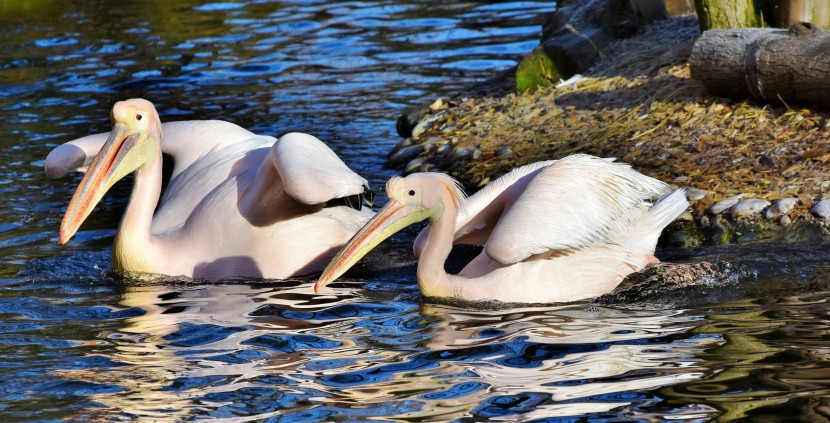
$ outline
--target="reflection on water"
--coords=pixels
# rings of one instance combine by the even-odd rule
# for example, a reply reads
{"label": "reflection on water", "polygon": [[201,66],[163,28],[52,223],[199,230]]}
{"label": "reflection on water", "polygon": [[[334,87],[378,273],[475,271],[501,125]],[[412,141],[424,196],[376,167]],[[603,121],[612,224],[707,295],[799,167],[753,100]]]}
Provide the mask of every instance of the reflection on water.
{"label": "reflection on water", "polygon": [[261,133],[310,132],[326,142],[376,188],[395,172],[382,168],[386,152],[397,140],[393,121],[404,106],[419,104],[492,75],[535,47],[543,12],[553,9],[552,2],[326,1],[208,1],[78,2],[0,0],[0,185],[0,378],[0,421],[173,421],[205,418],[226,421],[444,421],[527,420],[560,417],[613,421],[779,419],[830,419],[827,321],[828,245],[820,241],[771,247],[761,243],[703,251],[662,253],[674,260],[730,260],[743,271],[740,289],[698,287],[685,298],[649,299],[650,310],[636,304],[601,306],[590,304],[496,310],[475,310],[424,302],[415,288],[411,230],[393,238],[324,295],[313,294],[310,280],[197,285],[178,280],[148,286],[109,275],[109,247],[130,187],[129,180],[115,186],[71,243],[60,247],[56,228],[79,177],[50,181],[42,173],[42,158],[59,142],[108,129],[108,111],[115,100],[141,95],[155,102],[164,120],[224,118]]}
{"label": "reflection on water", "polygon": [[60,371],[63,378],[98,392],[96,400],[106,407],[84,411],[88,416],[120,414],[153,418],[200,415],[215,417],[246,416],[260,418],[279,415],[288,418],[382,417],[444,421],[471,415],[482,417],[511,416],[524,420],[544,416],[570,416],[605,412],[639,400],[638,392],[697,378],[702,374],[693,357],[720,339],[716,334],[687,339],[683,336],[701,317],[661,312],[636,312],[578,306],[480,312],[426,304],[392,301],[379,304],[348,295],[337,299],[314,296],[308,282],[274,285],[226,285],[192,286],[174,290],[158,286],[125,288],[118,303],[127,313],[118,329],[101,335],[113,349],[94,366]]}

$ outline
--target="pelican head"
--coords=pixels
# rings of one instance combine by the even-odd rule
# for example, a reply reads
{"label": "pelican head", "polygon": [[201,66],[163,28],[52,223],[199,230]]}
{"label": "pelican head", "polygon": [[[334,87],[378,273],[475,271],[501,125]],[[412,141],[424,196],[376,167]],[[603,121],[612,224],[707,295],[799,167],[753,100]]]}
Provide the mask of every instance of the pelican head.
{"label": "pelican head", "polygon": [[61,224],[60,235],[61,243],[66,243],[76,232],[80,226],[111,186],[131,172],[146,168],[156,160],[161,153],[161,141],[162,133],[160,119],[152,103],[143,99],[131,99],[117,102],[112,108],[111,117],[113,128],[107,141],[93,160],[70,201]]}
{"label": "pelican head", "polygon": [[442,217],[449,206],[458,211],[462,206],[465,197],[457,181],[444,174],[436,173],[416,173],[405,177],[393,177],[387,182],[386,189],[389,200],[383,208],[356,233],[333,258],[323,272],[314,288],[316,293],[330,282],[338,278],[370,251],[393,234],[412,224],[428,219],[433,222]]}

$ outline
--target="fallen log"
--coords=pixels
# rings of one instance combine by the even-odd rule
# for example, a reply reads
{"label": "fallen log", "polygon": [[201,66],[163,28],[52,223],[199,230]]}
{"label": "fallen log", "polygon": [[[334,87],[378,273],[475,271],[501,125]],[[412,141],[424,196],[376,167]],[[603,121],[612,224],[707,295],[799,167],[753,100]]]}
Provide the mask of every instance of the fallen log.
{"label": "fallen log", "polygon": [[702,83],[711,94],[743,100],[751,98],[757,101],[768,103],[798,104],[811,107],[830,108],[830,33],[809,23],[801,23],[791,26],[789,30],[761,28],[717,29],[705,31],[695,43],[690,56],[691,77]]}

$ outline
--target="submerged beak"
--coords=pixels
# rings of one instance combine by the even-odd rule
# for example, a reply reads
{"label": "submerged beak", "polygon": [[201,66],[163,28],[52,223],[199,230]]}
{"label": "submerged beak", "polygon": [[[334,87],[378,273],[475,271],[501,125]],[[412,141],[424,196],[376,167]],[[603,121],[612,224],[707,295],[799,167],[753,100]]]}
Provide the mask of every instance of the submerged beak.
{"label": "submerged beak", "polygon": [[390,236],[413,223],[423,220],[431,215],[431,211],[418,206],[408,205],[403,205],[396,200],[390,199],[388,203],[352,237],[328,264],[314,287],[315,293],[339,277],[370,251]]}
{"label": "submerged beak", "polygon": [[135,168],[125,169],[122,163],[125,157],[142,135],[142,132],[135,131],[123,124],[115,124],[109,138],[93,160],[75,192],[68,206],[62,221],[60,231],[60,240],[63,245],[73,236],[98,202],[112,185]]}

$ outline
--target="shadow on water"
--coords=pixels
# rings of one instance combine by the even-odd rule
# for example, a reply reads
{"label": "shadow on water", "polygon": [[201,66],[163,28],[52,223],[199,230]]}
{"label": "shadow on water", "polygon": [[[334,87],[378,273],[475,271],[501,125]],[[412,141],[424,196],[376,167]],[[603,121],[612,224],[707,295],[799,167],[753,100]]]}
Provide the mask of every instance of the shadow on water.
{"label": "shadow on water", "polygon": [[[42,174],[43,157],[60,142],[108,129],[108,112],[113,101],[140,95],[154,101],[165,120],[223,118],[260,133],[310,132],[324,141],[376,188],[393,174],[383,168],[386,152],[396,143],[395,120],[402,109],[490,77],[495,69],[507,69],[536,44],[543,11],[552,10],[552,2],[440,2],[417,0],[394,2],[195,1],[123,3],[117,8],[102,0],[64,3],[44,0],[27,2],[0,1],[0,143],[6,160],[0,161],[0,358],[0,420],[159,421],[218,419],[225,421],[459,421],[565,419],[623,421],[804,418],[827,419],[827,243],[823,241],[770,243],[760,241],[708,249],[660,251],[662,259],[674,262],[730,262],[736,272],[733,285],[698,285],[670,291],[656,290],[634,300],[483,309],[424,300],[417,290],[411,244],[418,229],[410,229],[389,240],[323,293],[312,293],[313,277],[284,281],[232,281],[205,283],[174,279],[152,282],[129,279],[110,273],[109,248],[131,186],[129,179],[116,184],[71,243],[60,246],[56,229],[80,176],[48,181]],[[457,271],[477,248],[457,248],[447,270]]]}

